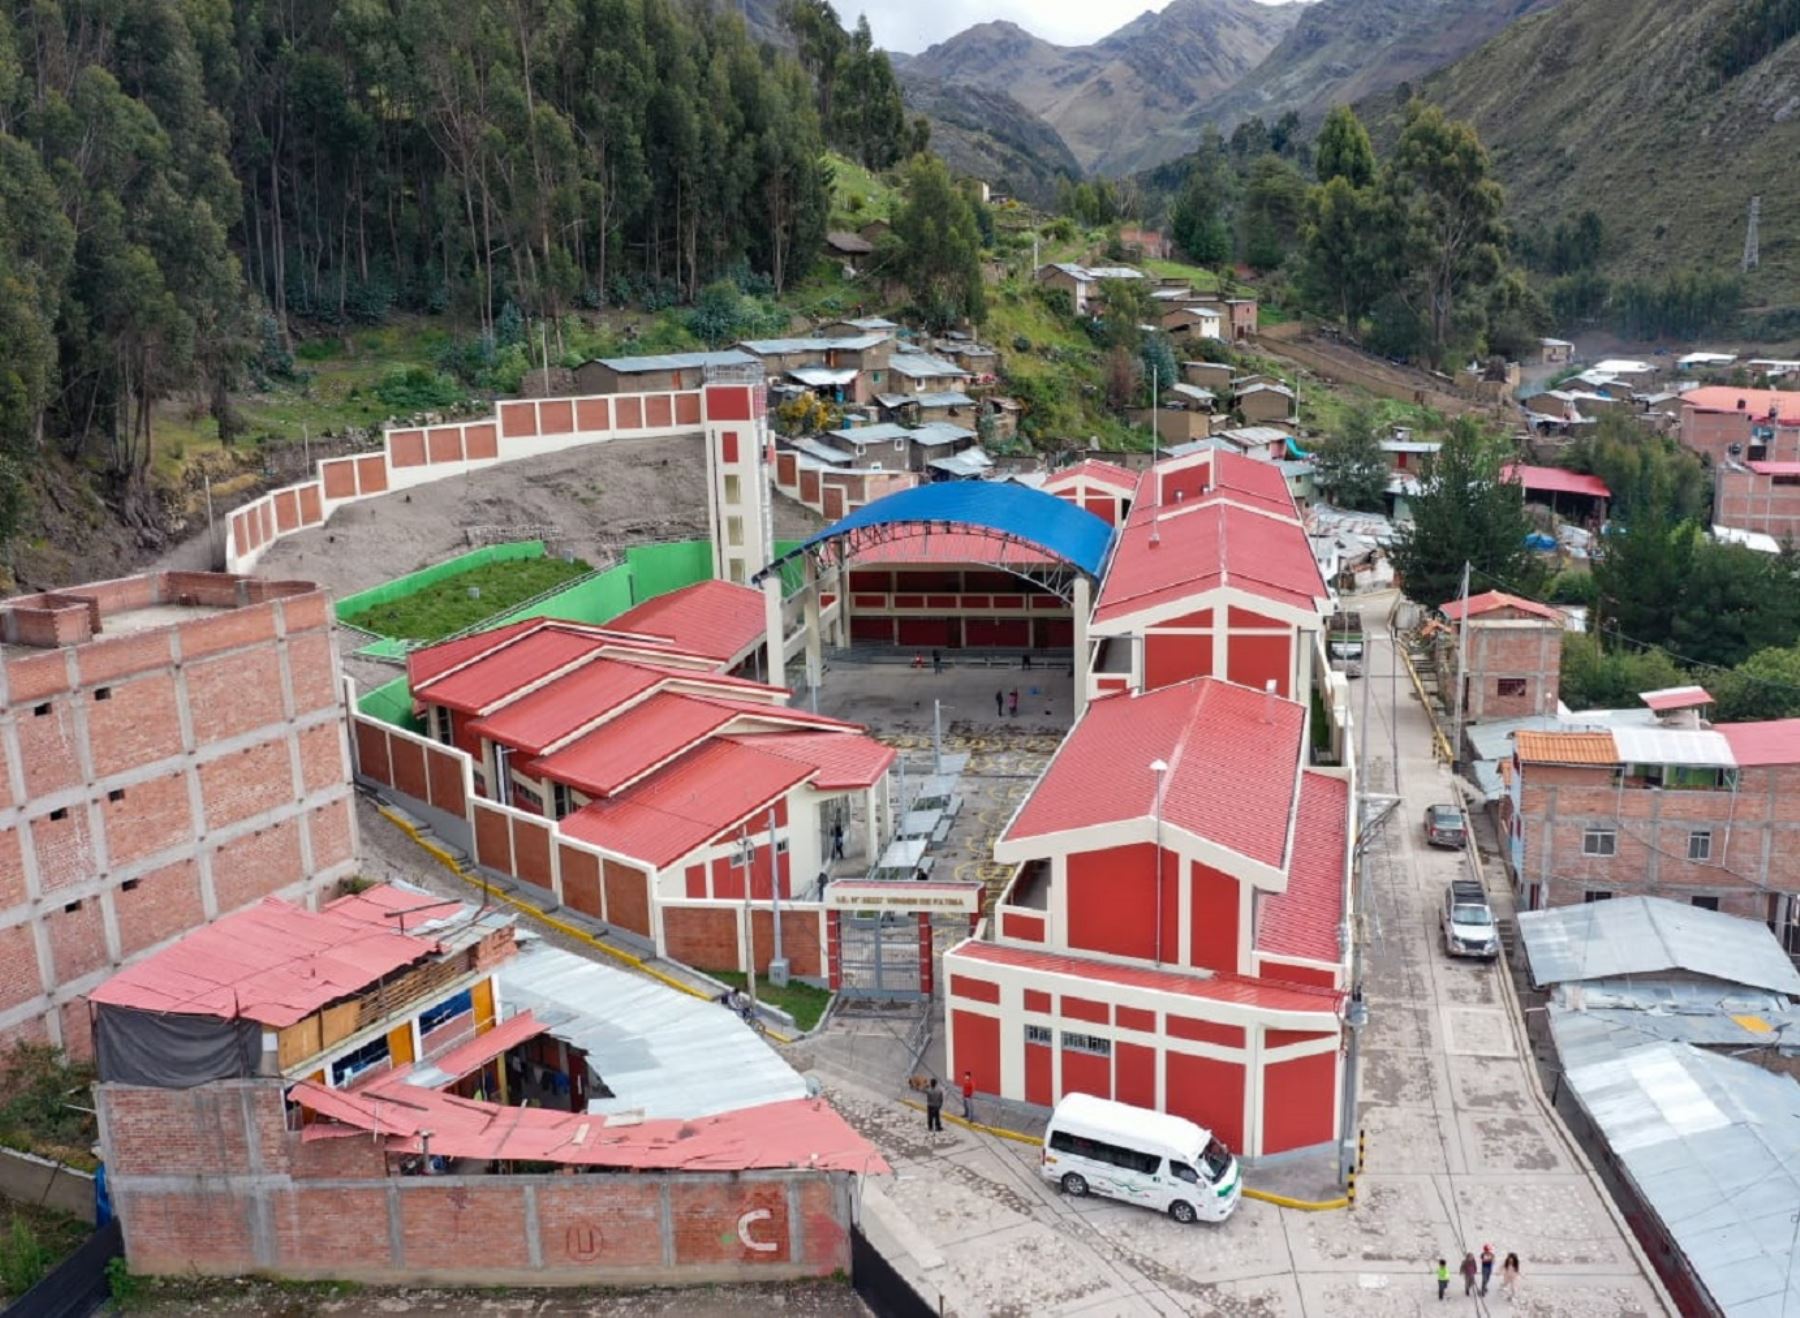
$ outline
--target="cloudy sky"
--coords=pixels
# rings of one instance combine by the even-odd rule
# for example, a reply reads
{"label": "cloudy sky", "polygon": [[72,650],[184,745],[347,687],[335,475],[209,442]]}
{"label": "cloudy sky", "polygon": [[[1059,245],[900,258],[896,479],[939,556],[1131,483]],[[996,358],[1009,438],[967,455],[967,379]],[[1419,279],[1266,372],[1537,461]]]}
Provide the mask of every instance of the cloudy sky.
{"label": "cloudy sky", "polygon": [[916,53],[978,22],[1007,19],[1050,42],[1067,45],[1087,44],[1119,28],[1145,10],[1162,10],[1169,0],[838,0],[837,8],[846,26],[853,26],[858,13],[866,13],[878,44],[888,49]]}

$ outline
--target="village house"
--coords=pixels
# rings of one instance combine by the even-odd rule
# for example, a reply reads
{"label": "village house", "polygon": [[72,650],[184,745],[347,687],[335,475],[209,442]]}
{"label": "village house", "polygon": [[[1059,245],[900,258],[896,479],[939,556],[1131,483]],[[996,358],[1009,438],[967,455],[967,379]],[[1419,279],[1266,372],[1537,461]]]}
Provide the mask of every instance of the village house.
{"label": "village house", "polygon": [[1742,535],[1762,535],[1778,542],[1800,538],[1800,461],[1744,461],[1728,459],[1713,470],[1714,495],[1713,522],[1715,531],[1726,530]]}
{"label": "village house", "polygon": [[1108,280],[1140,280],[1146,278],[1141,271],[1125,266],[1091,267],[1068,262],[1041,265],[1033,276],[1037,282],[1068,291],[1073,313],[1078,316],[1089,315],[1090,303],[1099,293],[1101,282]]}
{"label": "village house", "polygon": [[931,354],[910,351],[894,353],[887,361],[887,378],[885,389],[876,381],[875,395],[910,395],[967,390],[973,382],[971,372],[965,367]]}
{"label": "village house", "polygon": [[1541,352],[1540,357],[1542,363],[1548,365],[1561,365],[1573,361],[1574,345],[1570,341],[1546,337],[1539,340]]}
{"label": "village house", "polygon": [[1554,714],[1558,706],[1563,615],[1552,607],[1499,591],[1487,591],[1464,600],[1449,601],[1440,610],[1455,632],[1440,649],[1440,658],[1448,665],[1443,688],[1455,692],[1457,656],[1466,643],[1467,667],[1462,677],[1462,717],[1469,723],[1535,714]]}
{"label": "village house", "polygon": [[1716,468],[1728,462],[1800,463],[1800,393],[1771,390],[1743,389],[1726,386],[1709,386],[1690,390],[1681,396],[1681,440],[1684,446],[1708,459]]}
{"label": "village house", "polygon": [[1766,922],[1790,949],[1800,949],[1800,738],[1800,719],[1712,725],[1699,716],[1712,699],[1700,688],[1678,688],[1642,697],[1660,716],[1660,726],[1518,732],[1502,812],[1510,860],[1526,904],[1533,909],[1627,896],[1659,896]]}
{"label": "village house", "polygon": [[696,390],[704,385],[709,369],[755,366],[757,359],[741,350],[731,349],[722,351],[664,354],[589,360],[574,369],[574,385],[577,396],[625,393]]}
{"label": "village house", "polygon": [[1120,229],[1119,240],[1130,259],[1143,260],[1169,260],[1172,255],[1173,245],[1167,236],[1159,230],[1130,226]]}
{"label": "village house", "polygon": [[1160,315],[1160,327],[1176,340],[1191,338],[1223,339],[1223,318],[1221,310],[1215,305],[1199,304],[1181,304],[1165,308]]}
{"label": "village house", "polygon": [[1217,395],[1227,392],[1234,382],[1234,368],[1228,363],[1197,360],[1185,360],[1180,365],[1183,382],[1209,389]]}
{"label": "village house", "polygon": [[1560,467],[1512,463],[1502,467],[1502,479],[1523,486],[1526,502],[1547,507],[1556,515],[1580,524],[1598,527],[1604,523],[1611,490],[1601,478]]}
{"label": "village house", "polygon": [[1381,448],[1390,472],[1405,472],[1418,474],[1430,459],[1440,451],[1442,446],[1440,442],[1414,440],[1409,430],[1396,430],[1391,438],[1381,441]]}
{"label": "village house", "polygon": [[1297,404],[1294,390],[1283,384],[1258,381],[1237,387],[1232,395],[1231,409],[1239,414],[1246,423],[1275,422],[1294,422]]}
{"label": "village house", "polygon": [[854,339],[877,333],[885,334],[897,339],[900,327],[894,322],[881,316],[865,316],[830,321],[820,326],[818,333],[821,337],[832,339]]}
{"label": "village house", "polygon": [[867,330],[854,337],[821,336],[742,341],[736,349],[760,364],[771,379],[783,378],[839,404],[859,405],[867,403],[887,384],[886,367],[896,347],[889,331]]}
{"label": "village house", "polygon": [[830,256],[840,261],[852,271],[861,272],[874,250],[874,246],[871,240],[858,234],[845,231],[829,231],[825,237],[825,247]]}

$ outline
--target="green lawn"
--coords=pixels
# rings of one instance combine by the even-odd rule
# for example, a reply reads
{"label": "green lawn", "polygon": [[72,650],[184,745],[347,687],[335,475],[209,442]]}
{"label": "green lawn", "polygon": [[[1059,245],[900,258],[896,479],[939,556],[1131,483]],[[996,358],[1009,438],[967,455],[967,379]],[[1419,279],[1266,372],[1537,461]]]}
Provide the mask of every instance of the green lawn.
{"label": "green lawn", "polygon": [[[804,1033],[818,1025],[833,995],[830,991],[794,980],[784,987],[775,986],[763,976],[758,976],[756,990],[758,1000],[783,1010],[793,1017],[798,1028]],[[709,975],[727,986],[748,991],[744,973],[732,971],[707,971]]]}
{"label": "green lawn", "polygon": [[452,576],[401,599],[373,606],[344,619],[347,623],[382,636],[430,642],[490,618],[592,569],[584,561],[544,557],[486,564]]}

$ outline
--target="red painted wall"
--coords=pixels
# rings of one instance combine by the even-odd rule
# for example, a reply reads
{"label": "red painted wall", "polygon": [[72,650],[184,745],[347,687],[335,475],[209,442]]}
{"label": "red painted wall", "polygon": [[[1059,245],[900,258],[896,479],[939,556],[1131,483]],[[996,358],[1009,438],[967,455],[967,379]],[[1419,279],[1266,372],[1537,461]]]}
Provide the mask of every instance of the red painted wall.
{"label": "red painted wall", "polygon": [[1332,1118],[1337,1082],[1337,1051],[1267,1065],[1264,1069],[1263,1153],[1267,1155],[1328,1142],[1334,1137]]}
{"label": "red painted wall", "polygon": [[966,1070],[972,1072],[976,1090],[990,1094],[998,1092],[1000,1086],[999,1023],[997,1018],[966,1011],[952,1011],[952,1033],[955,1075],[952,1082],[960,1085],[962,1072]]}
{"label": "red painted wall", "polygon": [[1239,918],[1239,885],[1237,880],[1211,867],[1196,863],[1192,868],[1190,963],[1195,966],[1238,974]]}
{"label": "red painted wall", "polygon": [[1199,1123],[1235,1150],[1242,1146],[1245,1081],[1243,1064],[1167,1051],[1165,1055],[1165,1111]]}
{"label": "red painted wall", "polygon": [[1153,631],[1147,634],[1145,640],[1145,690],[1153,690],[1195,677],[1210,676],[1212,671],[1213,639],[1211,633],[1191,634],[1167,634]]}
{"label": "red painted wall", "polygon": [[[1071,948],[1151,960],[1156,956],[1154,867],[1156,848],[1151,844],[1139,844],[1102,851],[1072,854],[1068,859],[1068,935]],[[1165,849],[1163,856],[1163,960],[1178,959],[1178,857]]]}
{"label": "red painted wall", "polygon": [[1120,1042],[1114,1042],[1117,1090],[1116,1099],[1121,1102],[1151,1109],[1155,1109],[1155,1050],[1149,1046]]}
{"label": "red painted wall", "polygon": [[1061,1054],[1062,1076],[1062,1094],[1084,1093],[1103,1098],[1111,1098],[1111,1058],[1064,1048]]}
{"label": "red painted wall", "polygon": [[1290,692],[1292,669],[1289,636],[1246,635],[1234,633],[1228,638],[1227,675],[1229,681],[1261,690],[1271,678],[1276,682],[1276,691],[1285,697]]}
{"label": "red painted wall", "polygon": [[1052,1051],[1050,1045],[1027,1043],[1025,1050],[1025,1094],[1027,1102],[1047,1107],[1054,1105]]}
{"label": "red painted wall", "polygon": [[1098,517],[1109,525],[1115,524],[1117,520],[1117,501],[1109,496],[1097,495],[1088,495],[1083,501],[1082,506],[1089,512]]}

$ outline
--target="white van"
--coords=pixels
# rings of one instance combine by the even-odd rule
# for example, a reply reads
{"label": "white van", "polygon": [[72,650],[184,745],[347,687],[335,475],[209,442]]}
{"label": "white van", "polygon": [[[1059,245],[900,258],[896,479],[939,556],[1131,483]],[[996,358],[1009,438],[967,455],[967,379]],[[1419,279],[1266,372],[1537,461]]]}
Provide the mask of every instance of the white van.
{"label": "white van", "polygon": [[1064,1192],[1076,1196],[1093,1193],[1166,1211],[1180,1223],[1225,1221],[1238,1204],[1242,1188],[1237,1161],[1226,1146],[1205,1129],[1182,1118],[1077,1093],[1065,1096],[1056,1106],[1046,1131],[1040,1166],[1044,1178],[1059,1183]]}

